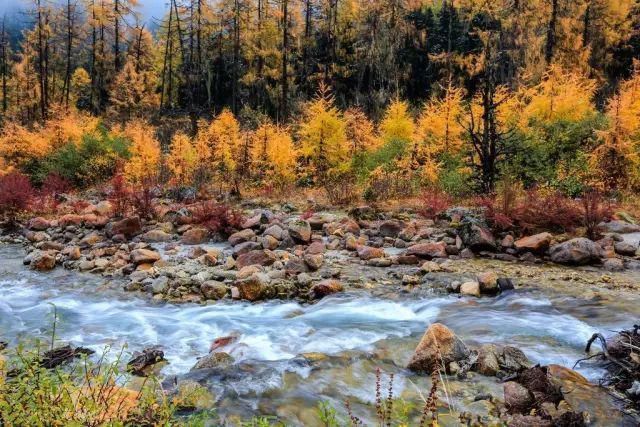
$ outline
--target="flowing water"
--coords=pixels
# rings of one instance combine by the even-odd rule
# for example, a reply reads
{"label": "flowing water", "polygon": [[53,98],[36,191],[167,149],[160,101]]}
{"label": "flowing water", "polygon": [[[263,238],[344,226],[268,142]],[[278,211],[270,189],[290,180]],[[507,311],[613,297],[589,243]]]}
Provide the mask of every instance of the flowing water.
{"label": "flowing water", "polygon": [[[117,349],[126,344],[130,352],[154,345],[161,345],[169,362],[160,373],[163,377],[184,376],[200,356],[205,355],[213,338],[236,334],[240,339],[229,349],[236,362],[230,371],[188,375],[207,385],[218,398],[218,409],[222,415],[262,413],[278,415],[295,424],[313,424],[315,405],[324,399],[340,406],[345,399],[369,403],[375,396],[375,367],[396,375],[394,386],[397,395],[416,398],[416,388],[426,390],[429,379],[413,375],[403,369],[425,328],[434,321],[442,322],[458,333],[468,344],[490,343],[515,345],[522,349],[532,361],[544,364],[555,363],[571,367],[582,356],[585,342],[596,331],[612,332],[628,326],[640,316],[640,300],[615,300],[585,299],[535,287],[517,290],[495,298],[471,299],[451,296],[399,293],[377,298],[363,289],[324,299],[313,305],[276,301],[255,304],[228,302],[205,305],[181,305],[159,304],[122,292],[119,284],[106,282],[101,277],[57,269],[49,273],[39,273],[27,270],[21,264],[23,254],[20,246],[0,246],[0,338],[14,343],[25,337],[50,337],[54,305],[59,317],[56,334],[58,339],[100,351],[107,345]],[[476,375],[473,380],[450,384],[453,403],[459,408],[483,412],[481,403],[473,401],[473,394],[481,392],[500,393],[501,387],[495,380]],[[603,373],[595,368],[579,367],[581,373],[594,381]],[[303,353],[316,353],[321,355],[301,357]]]}

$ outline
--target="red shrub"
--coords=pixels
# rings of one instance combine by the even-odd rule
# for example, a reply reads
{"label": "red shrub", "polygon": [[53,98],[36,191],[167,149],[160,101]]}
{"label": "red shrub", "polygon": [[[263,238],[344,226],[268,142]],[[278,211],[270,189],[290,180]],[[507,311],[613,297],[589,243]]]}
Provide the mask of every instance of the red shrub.
{"label": "red shrub", "polygon": [[15,219],[20,212],[25,211],[29,209],[33,199],[34,191],[28,177],[17,172],[13,172],[1,177],[0,178],[0,214],[3,214],[11,224],[15,223]]}
{"label": "red shrub", "polygon": [[610,201],[604,199],[599,192],[593,190],[585,193],[581,199],[582,211],[582,224],[586,229],[587,235],[590,239],[595,240],[599,237],[597,226],[600,222],[610,219],[613,213],[613,207]]}
{"label": "red shrub", "polygon": [[141,218],[151,219],[155,218],[156,214],[156,206],[154,202],[154,198],[153,189],[148,186],[144,186],[139,189],[131,193],[131,200],[135,213]]}
{"label": "red shrub", "polygon": [[528,234],[539,231],[566,232],[570,232],[580,225],[581,221],[581,213],[578,205],[574,200],[567,197],[558,192],[548,194],[544,194],[534,189],[527,192],[526,196],[516,207],[513,214],[516,223],[523,233]]}
{"label": "red shrub", "polygon": [[202,225],[206,228],[213,234],[219,234],[223,236],[227,236],[240,229],[244,219],[242,213],[226,204],[218,203],[211,201],[205,201],[198,204],[191,208],[193,223]]}
{"label": "red shrub", "polygon": [[59,195],[69,192],[72,188],[71,183],[57,174],[51,172],[45,179],[37,195],[36,201],[37,205],[36,209],[41,212],[51,212],[55,210],[59,203]]}
{"label": "red shrub", "polygon": [[308,220],[310,218],[314,215],[314,211],[311,209],[309,209],[307,210],[301,214],[300,218],[304,220]]}
{"label": "red shrub", "polygon": [[497,203],[495,196],[478,196],[473,201],[473,205],[474,205],[483,209],[485,218],[489,226],[496,231],[506,231],[512,229],[515,225],[514,220],[509,213],[503,210],[503,204]]}
{"label": "red shrub", "polygon": [[442,213],[452,206],[452,198],[443,191],[438,189],[432,188],[434,189],[428,189],[423,192],[421,198],[421,205],[419,212],[421,215],[429,219],[435,219]]}
{"label": "red shrub", "polygon": [[117,174],[112,179],[110,183],[111,189],[108,194],[108,198],[112,205],[113,215],[117,217],[122,217],[126,215],[131,206],[131,191],[128,187],[125,179],[122,174]]}

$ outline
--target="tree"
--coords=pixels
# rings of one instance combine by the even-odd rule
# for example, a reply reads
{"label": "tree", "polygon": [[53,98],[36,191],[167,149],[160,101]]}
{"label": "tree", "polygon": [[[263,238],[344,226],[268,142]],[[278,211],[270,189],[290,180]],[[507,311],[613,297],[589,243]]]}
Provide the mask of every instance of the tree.
{"label": "tree", "polygon": [[161,152],[160,145],[154,134],[154,128],[149,125],[139,121],[133,121],[128,124],[124,132],[131,142],[130,152],[131,156],[125,166],[124,172],[128,181],[134,184],[147,184],[151,181],[155,181],[158,174],[161,160]]}
{"label": "tree", "polygon": [[448,85],[445,91],[444,96],[438,99],[432,99],[425,106],[418,120],[417,131],[419,138],[424,145],[425,150],[431,153],[441,153],[454,154],[459,153],[463,146],[464,142],[464,128],[461,124],[464,112],[462,90]]}
{"label": "tree", "polygon": [[198,155],[189,137],[183,133],[178,132],[172,137],[170,152],[167,159],[167,165],[172,175],[174,182],[178,185],[190,185],[199,160]]}
{"label": "tree", "polygon": [[346,135],[350,148],[350,154],[352,157],[378,148],[381,144],[381,140],[376,133],[375,127],[362,110],[356,107],[352,107],[345,111],[344,116],[346,127]]}
{"label": "tree", "polygon": [[295,177],[296,161],[296,150],[289,132],[285,129],[270,123],[263,123],[252,133],[253,143],[253,151],[252,156],[255,166],[255,172],[259,181],[273,186],[278,189],[283,189],[294,181]]}
{"label": "tree", "polygon": [[380,125],[380,131],[381,137],[386,144],[393,141],[400,142],[407,144],[414,140],[415,124],[408,111],[409,107],[406,102],[394,99],[387,108],[383,119]]}

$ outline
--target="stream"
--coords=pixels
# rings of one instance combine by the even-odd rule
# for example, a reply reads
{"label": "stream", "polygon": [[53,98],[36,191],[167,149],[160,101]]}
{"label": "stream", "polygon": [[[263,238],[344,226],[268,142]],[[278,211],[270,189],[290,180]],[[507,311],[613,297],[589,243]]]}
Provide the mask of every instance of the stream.
{"label": "stream", "polygon": [[[133,352],[156,344],[162,347],[169,362],[160,373],[162,377],[183,376],[192,377],[207,385],[216,397],[218,414],[229,417],[262,414],[275,415],[294,425],[318,425],[315,409],[319,401],[328,401],[341,411],[346,399],[356,403],[355,412],[365,413],[364,404],[373,401],[375,394],[375,368],[395,375],[395,394],[408,400],[418,397],[417,389],[428,394],[429,379],[403,369],[427,326],[436,320],[453,329],[467,344],[495,343],[518,346],[534,362],[544,364],[556,363],[570,367],[582,356],[585,342],[596,330],[609,334],[628,326],[640,316],[640,301],[585,299],[533,286],[492,298],[473,299],[456,296],[396,294],[377,298],[363,289],[326,298],[312,305],[281,301],[259,303],[225,302],[208,305],[185,305],[159,304],[122,291],[120,286],[97,276],[59,269],[46,273],[31,272],[22,266],[23,251],[19,245],[0,246],[0,339],[16,344],[19,340],[35,337],[50,339],[54,304],[59,316],[56,334],[58,340],[88,347],[100,352],[107,346],[117,350],[126,344],[126,352]],[[482,414],[486,409],[482,401],[474,402],[474,395],[485,392],[500,396],[501,386],[495,379],[475,375],[472,380],[452,381],[449,391],[456,409]],[[208,378],[188,373],[198,357],[207,354],[212,339],[229,335],[240,336],[229,352],[236,359],[232,369],[224,373],[210,372]],[[603,374],[597,368],[580,366],[576,370],[594,382]],[[608,417],[595,418],[595,425],[627,425],[623,418]],[[300,357],[306,353],[314,353],[314,357]]]}

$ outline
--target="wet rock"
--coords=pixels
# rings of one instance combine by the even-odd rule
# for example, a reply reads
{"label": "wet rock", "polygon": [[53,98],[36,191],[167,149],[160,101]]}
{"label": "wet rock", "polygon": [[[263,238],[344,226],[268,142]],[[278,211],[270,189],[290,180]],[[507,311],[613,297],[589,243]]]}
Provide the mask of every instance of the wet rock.
{"label": "wet rock", "polygon": [[420,283],[420,277],[413,275],[403,275],[402,280],[402,284],[405,285],[416,285]]}
{"label": "wet rock", "polygon": [[301,273],[305,273],[309,271],[309,268],[302,258],[293,257],[286,261],[284,268],[287,274],[293,275]]}
{"label": "wet rock", "polygon": [[324,261],[324,256],[321,254],[304,253],[306,254],[303,255],[303,259],[311,271],[315,271],[319,269],[322,265]]}
{"label": "wet rock", "polygon": [[405,224],[399,221],[395,220],[388,220],[381,223],[379,227],[379,234],[383,237],[392,237],[394,238],[398,236],[400,232],[405,228]]}
{"label": "wet rock", "polygon": [[208,280],[201,284],[200,289],[205,298],[211,300],[218,300],[224,298],[227,294],[227,287],[224,283],[212,280]]}
{"label": "wet rock", "polygon": [[547,250],[551,241],[553,237],[549,232],[543,232],[535,235],[524,237],[515,241],[514,244],[515,248],[520,251],[529,251],[537,253],[541,253]]}
{"label": "wet rock", "polygon": [[237,245],[233,247],[233,256],[237,258],[239,256],[247,253],[254,250],[258,250],[262,249],[262,245],[258,242],[250,241],[246,241]]}
{"label": "wet rock", "polygon": [[530,367],[531,363],[524,353],[519,348],[511,346],[505,346],[502,350],[499,359],[499,365],[501,370],[509,374],[515,373]]}
{"label": "wet rock", "polygon": [[498,278],[497,280],[497,284],[500,291],[500,292],[504,292],[512,290],[515,288],[512,280],[508,278]]}
{"label": "wet rock", "polygon": [[389,258],[374,258],[367,261],[367,265],[375,267],[390,267],[393,263],[393,261]]}
{"label": "wet rock", "polygon": [[618,242],[614,243],[614,248],[616,253],[625,256],[633,256],[635,255],[638,248],[637,245],[630,243],[631,242],[621,241],[623,242]]}
{"label": "wet rock", "polygon": [[375,258],[382,258],[386,255],[382,248],[376,248],[369,246],[359,246],[356,250],[359,258],[366,261]]}
{"label": "wet rock", "polygon": [[304,220],[296,220],[289,223],[288,227],[288,231],[291,238],[295,241],[299,243],[308,243],[311,239],[312,232],[310,226],[308,222]]}
{"label": "wet rock", "polygon": [[481,296],[480,288],[480,284],[477,282],[473,281],[469,281],[469,282],[462,283],[460,287],[460,295],[479,297]]}
{"label": "wet rock", "polygon": [[191,369],[190,371],[204,369],[225,368],[233,364],[234,360],[232,356],[227,353],[223,352],[213,352],[203,357],[199,358],[195,365]]}
{"label": "wet rock", "polygon": [[130,261],[137,265],[142,264],[153,263],[161,259],[161,257],[159,253],[155,251],[147,249],[136,249],[130,252]]}
{"label": "wet rock", "polygon": [[238,269],[242,268],[249,265],[255,265],[268,266],[273,264],[276,260],[276,255],[272,251],[268,250],[252,250],[239,256],[236,260],[236,265]]}
{"label": "wet rock", "polygon": [[614,272],[624,271],[625,269],[624,263],[622,259],[614,258],[609,258],[604,261],[602,266],[604,270]]}
{"label": "wet rock", "polygon": [[41,217],[35,217],[30,220],[28,224],[28,228],[32,230],[39,231],[44,231],[49,228],[51,227],[51,222]]}
{"label": "wet rock", "polygon": [[160,349],[156,347],[144,349],[142,353],[133,354],[135,355],[127,364],[127,370],[133,374],[139,376],[146,376],[148,373],[148,368],[164,360],[164,352]]}
{"label": "wet rock", "polygon": [[496,376],[500,370],[500,366],[498,358],[500,351],[497,345],[490,344],[483,344],[478,350],[478,357],[475,365],[474,370],[479,373],[486,376]]}
{"label": "wet rock", "polygon": [[575,238],[565,242],[557,244],[551,247],[549,251],[550,257],[553,262],[561,264],[578,265],[583,265],[599,261],[602,254],[602,248],[594,242],[586,238]]}
{"label": "wet rock", "polygon": [[109,223],[106,227],[106,231],[108,236],[122,235],[128,238],[135,236],[141,233],[142,227],[140,219],[138,216],[132,216],[121,220]]}
{"label": "wet rock", "polygon": [[156,242],[166,242],[171,240],[172,236],[163,230],[159,229],[154,229],[144,233],[141,237],[142,241],[153,243]]}
{"label": "wet rock", "polygon": [[181,242],[186,245],[196,245],[206,243],[209,239],[209,232],[207,229],[199,227],[194,227],[184,232],[181,238]]}
{"label": "wet rock", "polygon": [[517,382],[513,381],[508,381],[503,384],[504,396],[504,401],[507,408],[510,412],[519,413],[528,413],[535,401],[533,394],[525,387]]}
{"label": "wet rock", "polygon": [[343,285],[339,281],[331,279],[327,279],[313,285],[311,289],[312,294],[316,299],[320,299],[329,295],[343,291]]}
{"label": "wet rock", "polygon": [[431,259],[434,258],[447,258],[446,243],[442,242],[428,242],[426,243],[421,243],[414,245],[410,246],[407,250],[406,255],[414,255],[421,258]]}
{"label": "wet rock", "polygon": [[460,362],[467,359],[470,355],[470,351],[462,341],[447,327],[439,323],[435,323],[429,326],[415,350],[413,355],[407,367],[412,371],[421,372],[429,374],[438,367],[441,367],[441,360],[444,364],[444,369],[448,372],[450,363],[455,362]]}
{"label": "wet rock", "polygon": [[432,261],[425,261],[425,262],[420,269],[421,270],[426,273],[435,273],[439,272],[443,270],[442,266],[436,262]]}
{"label": "wet rock", "polygon": [[164,294],[167,290],[169,286],[169,279],[165,276],[160,276],[160,277],[153,279],[150,284],[151,292],[154,294]]}
{"label": "wet rock", "polygon": [[499,288],[497,282],[498,278],[495,272],[482,272],[477,275],[476,278],[480,288],[480,292],[483,294],[487,294],[491,295],[499,292]]}
{"label": "wet rock", "polygon": [[62,251],[63,255],[65,255],[68,261],[69,260],[73,260],[71,261],[79,260],[81,257],[81,252],[79,247],[74,245],[75,246],[69,246],[65,247]]}
{"label": "wet rock", "polygon": [[257,301],[263,298],[263,295],[269,283],[269,277],[263,273],[256,273],[243,280],[235,282],[235,286],[238,290],[239,294],[239,298],[249,301]]}
{"label": "wet rock", "polygon": [[54,269],[56,262],[55,257],[53,254],[46,252],[38,252],[31,257],[30,267],[35,270],[40,271],[48,271]]}
{"label": "wet rock", "polygon": [[253,240],[255,237],[255,232],[251,229],[244,229],[244,230],[234,233],[229,236],[228,241],[233,247],[241,243],[247,242]]}

